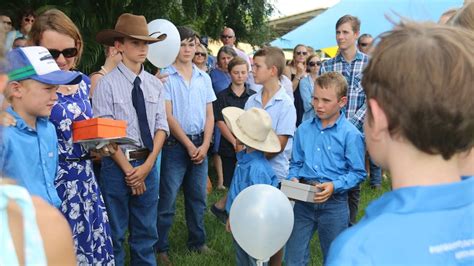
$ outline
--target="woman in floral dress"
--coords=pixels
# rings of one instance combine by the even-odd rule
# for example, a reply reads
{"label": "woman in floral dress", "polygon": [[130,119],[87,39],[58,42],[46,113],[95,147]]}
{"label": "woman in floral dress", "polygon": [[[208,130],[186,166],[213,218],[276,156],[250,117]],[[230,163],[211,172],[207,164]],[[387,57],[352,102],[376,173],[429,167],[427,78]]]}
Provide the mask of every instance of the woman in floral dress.
{"label": "woman in floral dress", "polygon": [[[83,81],[77,86],[59,86],[58,91],[58,100],[51,113],[50,121],[55,125],[59,143],[59,166],[55,184],[58,194],[62,201],[61,210],[70,224],[72,230],[78,265],[114,265],[114,259],[110,229],[105,205],[92,169],[92,162],[89,156],[89,152],[82,148],[80,144],[73,144],[72,133],[72,122],[93,118],[91,105],[88,99],[90,87],[90,79],[83,74]],[[61,70],[72,70],[80,59],[83,46],[82,38],[76,26],[65,14],[58,10],[52,9],[40,15],[36,20],[30,33],[30,44],[43,46],[48,49],[56,61]]]}

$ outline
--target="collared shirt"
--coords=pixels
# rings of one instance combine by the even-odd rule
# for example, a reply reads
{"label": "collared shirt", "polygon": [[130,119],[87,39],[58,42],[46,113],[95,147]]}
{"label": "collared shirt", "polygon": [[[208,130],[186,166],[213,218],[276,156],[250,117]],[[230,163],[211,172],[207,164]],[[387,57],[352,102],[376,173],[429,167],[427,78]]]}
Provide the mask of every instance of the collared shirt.
{"label": "collared shirt", "polygon": [[59,207],[61,202],[56,190],[54,183],[56,176],[58,164],[58,142],[56,132],[53,124],[45,117],[37,117],[36,130],[27,125],[25,121],[10,107],[6,111],[13,116],[17,121],[15,126],[3,127],[3,153],[2,157],[4,160],[3,165],[3,173],[16,181],[18,185],[25,187],[30,194],[39,196],[52,205]]}
{"label": "collared shirt", "polygon": [[[137,114],[132,102],[132,97],[133,83],[137,75],[133,72],[120,61],[117,67],[99,80],[92,99],[93,103],[93,109],[95,117],[101,117],[127,121],[127,137],[133,139],[136,143],[135,147],[130,148],[144,147],[141,137]],[[169,129],[167,121],[164,100],[164,91],[163,86],[160,80],[146,71],[142,69],[138,76],[141,80],[141,86],[145,101],[145,105],[150,132],[153,138],[157,130],[162,130],[169,134]],[[122,145],[122,147],[129,147],[129,145]]]}
{"label": "collared shirt", "polygon": [[272,127],[277,135],[286,136],[290,136],[284,151],[273,157],[269,161],[279,180],[280,181],[288,176],[289,163],[289,159],[291,155],[292,143],[292,138],[296,129],[296,111],[293,102],[281,86],[278,91],[267,103],[265,107],[263,107],[262,100],[262,95],[263,89],[250,97],[245,105],[245,111],[253,107],[264,109],[270,116],[272,120]]}
{"label": "collared shirt", "polygon": [[311,119],[315,117],[315,112],[313,108],[312,101],[314,90],[314,83],[311,77],[309,74],[302,78],[299,84],[299,87],[302,100],[304,113],[303,114],[302,121],[307,121],[305,120]]}
{"label": "collared shirt", "polygon": [[212,82],[212,86],[215,93],[216,94],[217,94],[226,89],[231,83],[231,79],[230,74],[223,71],[217,68],[214,69],[209,73]]}
{"label": "collared shirt", "polygon": [[324,73],[333,71],[341,73],[346,78],[348,85],[347,97],[348,101],[346,108],[346,116],[352,124],[354,124],[362,133],[363,129],[363,124],[367,107],[365,91],[363,89],[361,85],[362,76],[362,72],[368,63],[368,56],[365,54],[357,50],[354,59],[348,63],[340,53],[335,57],[324,62],[319,71],[319,75]]}
{"label": "collared shirt", "polygon": [[[246,87],[244,91],[241,96],[237,96],[232,90],[230,84],[229,87],[217,95],[217,100],[213,104],[213,106],[215,121],[224,121],[222,113],[222,109],[230,106],[237,107],[243,109],[248,99],[251,95],[255,94],[255,92]],[[234,156],[235,152],[232,144],[228,141],[222,136],[221,139],[219,149],[218,151],[220,155],[225,156]]]}
{"label": "collared shirt", "polygon": [[208,74],[198,68],[193,63],[193,68],[191,81],[188,84],[174,66],[169,67],[162,72],[170,74],[165,85],[165,100],[172,102],[172,112],[174,117],[187,135],[193,135],[202,133],[204,131],[206,118],[206,105],[216,100],[216,97],[212,87],[211,80]]}
{"label": "collared shirt", "polygon": [[331,245],[326,265],[474,265],[474,179],[467,179],[463,181],[440,185],[407,187],[388,192],[378,199],[374,201],[366,208],[364,217],[355,226],[351,227],[338,236]]}
{"label": "collared shirt", "polygon": [[244,150],[237,153],[237,163],[229,190],[226,205],[226,209],[227,213],[230,213],[230,209],[234,200],[241,191],[250,186],[257,184],[268,184],[277,187],[279,182],[267,159],[265,157],[263,152],[259,151],[255,151],[248,153]]}
{"label": "collared shirt", "polygon": [[364,180],[367,174],[365,170],[365,151],[364,138],[357,128],[348,121],[342,113],[334,124],[323,128],[321,120],[317,117],[302,123],[298,128],[295,135],[288,179],[295,177],[299,179],[303,178],[317,181],[318,182],[333,182],[335,194],[348,190]]}

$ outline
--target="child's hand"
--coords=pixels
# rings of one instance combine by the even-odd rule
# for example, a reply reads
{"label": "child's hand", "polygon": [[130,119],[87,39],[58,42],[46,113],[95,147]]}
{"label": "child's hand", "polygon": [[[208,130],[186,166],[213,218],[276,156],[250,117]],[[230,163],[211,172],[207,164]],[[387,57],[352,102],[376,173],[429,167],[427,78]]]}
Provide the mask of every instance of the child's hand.
{"label": "child's hand", "polygon": [[334,191],[334,186],[332,182],[324,182],[326,183],[322,183],[315,186],[320,189],[321,189],[321,192],[316,192],[315,195],[314,199],[315,203],[322,203],[328,200],[333,193]]}
{"label": "child's hand", "polygon": [[230,233],[231,233],[231,230],[230,223],[229,219],[227,219],[226,224],[226,231]]}

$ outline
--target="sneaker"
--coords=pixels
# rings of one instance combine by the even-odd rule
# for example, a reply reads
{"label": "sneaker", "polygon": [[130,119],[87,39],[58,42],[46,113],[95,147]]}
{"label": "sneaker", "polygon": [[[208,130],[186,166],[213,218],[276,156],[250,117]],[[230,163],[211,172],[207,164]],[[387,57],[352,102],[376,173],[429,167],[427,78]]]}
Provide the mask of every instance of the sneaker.
{"label": "sneaker", "polygon": [[207,255],[211,255],[217,252],[211,249],[205,244],[201,246],[196,248],[192,248],[188,249],[192,252],[195,252],[201,254]]}
{"label": "sneaker", "polygon": [[214,205],[212,205],[211,209],[211,213],[214,214],[215,217],[224,224],[226,224],[228,216],[225,210],[220,209],[218,208]]}
{"label": "sneaker", "polygon": [[172,264],[170,260],[167,252],[160,252],[158,253],[157,254],[157,264],[160,265],[168,266],[172,266]]}

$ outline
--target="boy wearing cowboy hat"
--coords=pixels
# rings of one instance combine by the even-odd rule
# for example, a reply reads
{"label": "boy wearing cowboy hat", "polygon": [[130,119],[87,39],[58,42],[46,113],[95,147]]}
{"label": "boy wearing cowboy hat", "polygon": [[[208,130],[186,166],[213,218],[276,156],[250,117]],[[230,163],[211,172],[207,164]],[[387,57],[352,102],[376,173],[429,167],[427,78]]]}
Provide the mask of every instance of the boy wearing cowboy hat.
{"label": "boy wearing cowboy hat", "polygon": [[[237,164],[229,191],[226,206],[227,213],[229,213],[234,200],[241,191],[250,186],[256,184],[266,184],[278,187],[278,179],[265,156],[265,153],[274,153],[279,151],[281,147],[278,137],[272,128],[272,121],[270,116],[265,110],[258,108],[251,108],[246,111],[236,107],[227,107],[222,110],[222,114],[229,129],[235,135],[236,139],[245,145],[246,149],[237,153]],[[237,265],[256,265],[256,260],[249,255],[234,241],[236,252]],[[226,230],[231,231],[229,219],[227,219]]]}
{"label": "boy wearing cowboy hat", "polygon": [[354,125],[347,120],[341,110],[347,103],[347,82],[342,74],[335,72],[328,72],[323,74],[316,79],[313,100],[313,104],[316,117],[302,123],[298,128],[295,134],[288,178],[295,182],[302,182],[317,186],[321,191],[315,193],[314,203],[297,201],[294,206],[294,225],[292,233],[286,245],[286,265],[307,265],[309,261],[309,246],[314,230],[318,231],[323,258],[326,259],[329,246],[338,234],[348,227],[349,213],[347,201],[347,191],[363,180],[366,176],[365,165],[365,148],[363,136]]}
{"label": "boy wearing cowboy hat", "polygon": [[123,246],[126,230],[131,232],[129,237],[131,265],[156,265],[153,245],[159,240],[156,226],[159,186],[159,178],[155,163],[169,130],[165,114],[163,85],[159,79],[144,70],[143,65],[148,52],[148,44],[158,42],[167,37],[164,33],[156,38],[149,36],[145,17],[126,13],[118,18],[115,28],[101,31],[97,34],[96,39],[99,43],[115,47],[122,55],[122,62],[98,82],[93,98],[94,113],[99,117],[103,117],[127,121],[127,137],[136,140],[134,144],[121,145],[115,154],[111,157],[102,158],[102,164],[100,184],[109,215],[114,249],[115,260],[117,265],[124,265],[125,253]]}

